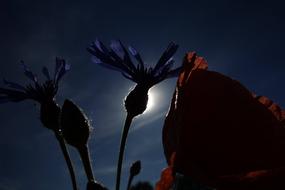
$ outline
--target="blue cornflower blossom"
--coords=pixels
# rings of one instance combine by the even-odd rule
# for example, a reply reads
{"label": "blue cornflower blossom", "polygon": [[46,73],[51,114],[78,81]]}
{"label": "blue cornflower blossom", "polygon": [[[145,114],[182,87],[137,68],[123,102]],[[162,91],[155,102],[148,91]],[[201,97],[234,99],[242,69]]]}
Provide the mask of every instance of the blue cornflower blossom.
{"label": "blue cornflower blossom", "polygon": [[36,101],[41,104],[40,112],[40,116],[41,120],[45,127],[57,131],[59,130],[59,122],[60,108],[55,101],[55,97],[58,90],[58,85],[60,80],[64,75],[71,67],[66,63],[64,59],[56,58],[56,62],[55,71],[52,78],[47,68],[43,66],[42,72],[48,80],[42,83],[39,82],[37,77],[22,60],[20,65],[24,68],[24,73],[29,79],[33,81],[33,83],[23,86],[19,84],[12,82],[8,81],[4,79],[4,84],[9,88],[0,88],[0,103],[11,102],[18,102],[29,99]]}
{"label": "blue cornflower blossom", "polygon": [[[121,72],[124,77],[136,83],[136,85],[127,96],[125,99],[125,107],[127,112],[127,116],[125,122],[122,134],[119,153],[117,168],[116,186],[116,190],[120,190],[120,181],[122,164],[125,146],[128,133],[133,118],[141,114],[145,111],[147,107],[148,97],[148,92],[150,88],[157,84],[165,79],[178,76],[181,68],[172,69],[174,63],[174,59],[172,57],[178,49],[178,45],[172,42],[168,46],[161,56],[157,63],[154,67],[146,67],[140,55],[136,49],[130,46],[127,48],[119,41],[113,41],[108,49],[101,41],[97,40],[86,49],[93,55],[93,60],[95,63],[107,68],[120,72]],[[137,64],[132,63],[134,58],[136,60]]]}
{"label": "blue cornflower blossom", "polygon": [[19,102],[27,99],[31,99],[43,104],[43,103],[53,101],[56,94],[58,90],[58,84],[60,80],[63,76],[71,67],[66,63],[64,59],[56,58],[56,65],[54,75],[52,79],[47,68],[43,66],[42,72],[47,79],[44,83],[39,83],[37,76],[30,70],[26,64],[22,60],[21,64],[24,70],[24,74],[33,81],[33,84],[29,84],[25,86],[12,82],[8,81],[4,79],[4,83],[9,88],[0,88],[0,103],[13,102]]}
{"label": "blue cornflower blossom", "polygon": [[[178,49],[178,45],[172,42],[168,46],[161,56],[157,63],[154,67],[146,67],[140,55],[136,49],[130,46],[129,45],[128,49],[119,41],[113,41],[108,49],[101,41],[97,40],[91,44],[91,46],[86,49],[93,55],[93,60],[95,63],[107,68],[120,72],[121,72],[124,77],[136,83],[137,84],[127,97],[125,101],[125,105],[128,113],[134,116],[138,115],[144,112],[146,108],[148,99],[148,92],[150,88],[157,84],[165,79],[178,76],[181,68],[172,69],[174,64],[174,60],[172,57]],[[139,64],[134,65],[132,57],[131,58],[130,53]]]}
{"label": "blue cornflower blossom", "polygon": [[[146,67],[140,55],[136,49],[130,46],[129,46],[127,51],[126,47],[119,41],[113,41],[111,44],[109,50],[101,41],[97,40],[86,49],[94,56],[93,61],[98,64],[104,67],[121,72],[124,77],[140,85],[146,86],[150,88],[154,85],[162,81],[167,78],[178,76],[181,67],[172,70],[173,65],[174,61],[172,57],[178,49],[178,45],[172,42],[168,46],[166,50],[165,50],[155,66],[156,67]],[[136,66],[134,63],[129,53],[129,51],[138,63]]]}
{"label": "blue cornflower blossom", "polygon": [[22,60],[21,65],[24,70],[24,74],[34,82],[25,86],[12,82],[8,81],[4,79],[4,83],[8,88],[4,88],[0,87],[0,103],[13,102],[18,102],[30,99],[35,101],[40,104],[40,118],[44,126],[54,131],[54,133],[59,143],[68,167],[73,186],[73,190],[78,190],[74,171],[72,163],[67,149],[65,143],[65,141],[60,128],[60,119],[61,109],[59,105],[55,102],[55,97],[57,93],[58,89],[58,84],[61,79],[70,68],[69,64],[66,64],[65,60],[60,58],[56,58],[56,62],[55,71],[53,76],[51,76],[47,68],[43,66],[42,72],[47,80],[42,83],[39,82],[37,77],[28,67]]}

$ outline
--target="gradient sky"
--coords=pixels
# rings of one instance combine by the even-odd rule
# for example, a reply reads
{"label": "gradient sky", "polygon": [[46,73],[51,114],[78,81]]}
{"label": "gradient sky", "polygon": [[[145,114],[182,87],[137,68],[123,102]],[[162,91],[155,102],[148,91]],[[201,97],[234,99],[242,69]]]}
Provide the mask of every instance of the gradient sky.
{"label": "gradient sky", "polygon": [[[123,43],[132,45],[138,49],[146,63],[150,65],[154,65],[170,41],[177,42],[181,46],[175,56],[176,64],[180,66],[183,55],[188,51],[195,51],[208,60],[209,69],[223,73],[240,81],[257,94],[268,96],[285,108],[285,64],[284,59],[285,29],[285,5],[282,1],[242,0],[238,1],[234,0],[168,1],[107,1],[61,1],[2,0],[0,7],[0,57],[1,63],[0,76],[22,84],[28,81],[19,66],[19,61],[24,60],[34,72],[40,74],[41,67],[44,65],[53,70],[56,55],[65,58],[71,66],[71,70],[60,83],[60,88],[57,98],[61,105],[65,98],[71,99],[83,108],[92,122],[94,129],[89,143],[96,177],[108,187],[113,190],[115,179],[115,170],[121,130],[125,115],[123,104],[124,97],[134,84],[122,77],[120,73],[108,70],[92,63],[86,48],[97,37],[107,44],[113,39],[120,39]],[[32,100],[19,103],[9,103],[0,105],[0,190],[52,190],[72,189],[65,162],[52,132],[43,127],[39,119],[39,108]],[[166,166],[161,141],[161,132],[164,120],[175,85],[176,78],[162,82],[152,89],[156,101],[152,110],[136,119],[131,129],[126,150],[122,182],[124,190],[129,166],[133,161],[141,159],[143,168],[136,180],[147,180],[153,183],[159,178],[161,169]],[[81,189],[85,189],[86,178],[77,154],[71,147],[72,158],[74,159]]]}

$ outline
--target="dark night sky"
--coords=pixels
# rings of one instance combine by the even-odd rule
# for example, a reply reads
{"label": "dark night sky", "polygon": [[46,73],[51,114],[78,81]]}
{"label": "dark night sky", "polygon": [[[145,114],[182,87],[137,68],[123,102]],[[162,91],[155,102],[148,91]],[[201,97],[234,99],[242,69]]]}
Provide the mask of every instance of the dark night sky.
{"label": "dark night sky", "polygon": [[[179,1],[64,1],[1,0],[0,9],[0,57],[1,63],[0,76],[23,84],[27,81],[18,63],[23,60],[31,67],[33,71],[39,73],[43,64],[53,69],[55,57],[60,56],[66,59],[71,66],[71,71],[62,79],[57,99],[61,104],[65,98],[70,98],[83,108],[92,122],[94,129],[90,144],[93,166],[96,177],[110,188],[114,186],[119,137],[125,114],[123,104],[123,98],[134,84],[123,78],[120,74],[100,67],[92,63],[86,48],[97,37],[107,43],[113,39],[120,39],[126,44],[131,44],[139,50],[147,64],[155,64],[161,53],[171,40],[181,45],[175,57],[177,66],[181,63],[183,55],[188,51],[196,51],[208,61],[210,69],[224,73],[240,81],[256,93],[268,96],[285,108],[285,68],[284,64],[285,24],[284,2],[275,0],[229,1],[223,0]],[[39,107],[29,100],[21,103],[9,103],[0,105],[0,190],[50,190],[71,189],[66,166],[57,143],[51,131],[42,127],[39,118]],[[159,177],[161,169],[166,166],[161,143],[161,130],[175,84],[175,79],[170,79],[156,86],[153,90],[156,102],[152,110],[136,119],[130,134],[126,151],[126,167],[123,174],[123,185],[125,185],[129,164],[138,159],[142,160],[143,168],[142,173],[135,180],[149,180],[154,184]],[[75,161],[80,187],[84,190],[86,181],[77,153],[72,149],[72,157]]]}

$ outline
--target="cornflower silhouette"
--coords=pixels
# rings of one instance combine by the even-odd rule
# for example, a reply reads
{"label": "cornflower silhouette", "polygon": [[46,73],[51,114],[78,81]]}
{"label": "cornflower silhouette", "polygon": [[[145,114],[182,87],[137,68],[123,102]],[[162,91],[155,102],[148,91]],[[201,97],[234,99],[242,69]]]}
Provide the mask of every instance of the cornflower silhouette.
{"label": "cornflower silhouette", "polygon": [[[172,69],[174,62],[172,57],[178,49],[178,45],[172,42],[168,46],[154,67],[146,67],[140,55],[136,49],[130,46],[129,46],[127,51],[126,47],[119,41],[113,41],[110,46],[110,49],[106,47],[103,43],[97,40],[86,49],[94,56],[93,61],[97,64],[110,69],[121,72],[124,77],[136,83],[136,85],[127,96],[125,100],[125,106],[127,113],[125,123],[122,134],[119,153],[118,163],[117,167],[116,186],[116,190],[119,190],[120,186],[120,181],[122,164],[124,153],[125,146],[128,133],[130,127],[132,122],[133,118],[141,114],[146,110],[148,99],[148,92],[150,88],[157,84],[165,79],[177,76],[179,74],[181,67],[174,69]],[[129,51],[138,64],[136,65],[134,64],[131,57],[130,58]]]}
{"label": "cornflower silhouette", "polygon": [[136,161],[131,165],[129,173],[130,173],[129,176],[127,187],[127,190],[130,190],[132,182],[135,176],[136,176],[140,173],[141,169],[141,161],[139,160],[137,161]]}
{"label": "cornflower silhouette", "polygon": [[74,171],[72,163],[67,149],[65,143],[59,123],[61,110],[60,106],[56,103],[55,99],[58,89],[59,82],[68,70],[70,70],[70,66],[66,63],[64,59],[56,58],[56,62],[55,71],[52,78],[47,68],[43,66],[42,72],[45,76],[47,80],[42,83],[39,82],[37,77],[28,67],[22,60],[21,64],[24,70],[24,74],[34,82],[25,86],[12,82],[8,81],[4,79],[4,84],[9,88],[0,88],[0,103],[13,102],[20,102],[26,100],[34,100],[40,104],[40,119],[44,126],[53,131],[59,143],[69,170],[73,188],[75,190],[77,190],[77,185]]}
{"label": "cornflower silhouette", "polygon": [[62,109],[61,119],[61,123],[62,131],[64,138],[68,144],[76,148],[79,153],[88,179],[87,190],[108,190],[104,186],[97,182],[94,177],[90,159],[90,153],[88,146],[88,142],[89,138],[92,128],[90,124],[89,120],[81,108],[79,108],[76,104],[71,101],[67,99],[64,103]]}

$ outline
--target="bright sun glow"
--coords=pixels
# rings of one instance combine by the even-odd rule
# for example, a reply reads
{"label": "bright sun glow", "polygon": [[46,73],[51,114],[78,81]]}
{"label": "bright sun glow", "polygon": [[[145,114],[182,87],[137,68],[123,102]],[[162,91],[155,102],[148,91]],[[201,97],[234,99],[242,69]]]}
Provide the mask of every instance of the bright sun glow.
{"label": "bright sun glow", "polygon": [[158,90],[156,90],[152,88],[152,89],[149,90],[148,97],[148,102],[147,107],[144,113],[148,113],[153,111],[154,110],[158,100],[158,95],[159,95],[157,91]]}

